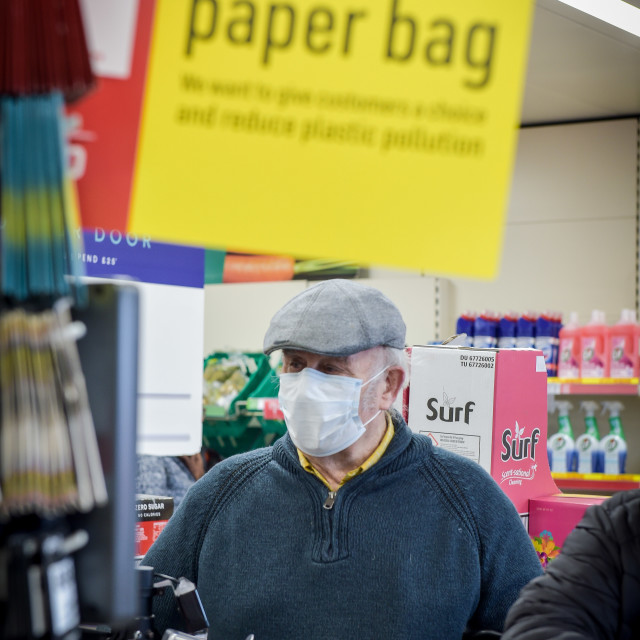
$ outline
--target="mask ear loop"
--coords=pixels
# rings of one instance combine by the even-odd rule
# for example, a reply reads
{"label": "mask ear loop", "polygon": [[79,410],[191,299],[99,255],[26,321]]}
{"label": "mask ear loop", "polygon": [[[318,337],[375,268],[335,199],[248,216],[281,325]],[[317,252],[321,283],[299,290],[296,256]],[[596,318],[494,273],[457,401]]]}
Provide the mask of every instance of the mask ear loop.
{"label": "mask ear loop", "polygon": [[364,427],[374,420],[378,415],[382,413],[382,411],[380,408],[371,418],[362,424],[363,428]]}
{"label": "mask ear loop", "polygon": [[390,365],[388,365],[380,371],[371,378],[365,382],[361,385],[361,388],[373,381],[376,378],[383,374],[386,370],[390,368]]}
{"label": "mask ear loop", "polygon": [[[371,378],[365,382],[361,385],[361,389],[366,385],[373,381],[376,378],[383,374],[386,370],[390,368],[390,365],[389,364]],[[369,419],[363,423],[363,427],[364,427],[374,420],[378,415],[382,413],[381,408]]]}

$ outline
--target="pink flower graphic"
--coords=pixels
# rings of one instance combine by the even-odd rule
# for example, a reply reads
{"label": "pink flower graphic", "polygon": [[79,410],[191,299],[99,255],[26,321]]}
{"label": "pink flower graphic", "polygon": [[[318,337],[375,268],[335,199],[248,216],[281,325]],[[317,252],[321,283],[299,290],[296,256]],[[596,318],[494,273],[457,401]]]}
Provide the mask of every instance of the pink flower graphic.
{"label": "pink flower graphic", "polygon": [[538,555],[540,561],[543,568],[546,569],[548,565],[554,558],[558,556],[560,552],[560,548],[556,546],[551,533],[545,530],[541,532],[539,536],[532,539],[532,541]]}

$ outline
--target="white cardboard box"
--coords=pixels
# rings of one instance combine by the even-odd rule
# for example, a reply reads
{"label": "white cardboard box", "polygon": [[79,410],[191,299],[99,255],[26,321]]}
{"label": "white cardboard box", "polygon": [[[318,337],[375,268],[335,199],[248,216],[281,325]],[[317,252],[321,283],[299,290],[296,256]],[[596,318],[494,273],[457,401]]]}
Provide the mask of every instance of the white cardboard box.
{"label": "white cardboard box", "polygon": [[427,435],[434,443],[474,461],[487,470],[512,501],[521,515],[525,517],[529,510],[529,498],[558,493],[550,472],[547,455],[547,379],[545,362],[541,352],[533,349],[483,349],[441,346],[426,346],[411,348],[411,371],[408,397],[408,424],[413,431]]}

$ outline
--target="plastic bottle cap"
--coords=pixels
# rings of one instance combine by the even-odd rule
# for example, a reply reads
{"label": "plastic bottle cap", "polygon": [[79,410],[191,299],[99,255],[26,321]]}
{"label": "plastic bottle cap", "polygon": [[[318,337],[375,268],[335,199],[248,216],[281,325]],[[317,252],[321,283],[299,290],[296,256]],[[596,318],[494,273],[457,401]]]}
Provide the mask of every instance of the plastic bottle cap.
{"label": "plastic bottle cap", "polygon": [[636,324],[636,314],[635,310],[629,309],[622,309],[621,314],[620,320],[618,324]]}

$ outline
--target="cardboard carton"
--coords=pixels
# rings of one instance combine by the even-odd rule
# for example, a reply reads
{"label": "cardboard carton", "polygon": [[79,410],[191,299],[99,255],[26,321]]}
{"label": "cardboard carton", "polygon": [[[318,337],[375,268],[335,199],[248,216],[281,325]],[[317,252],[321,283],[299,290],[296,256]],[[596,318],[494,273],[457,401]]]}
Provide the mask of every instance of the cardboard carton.
{"label": "cardboard carton", "polygon": [[592,505],[601,504],[608,496],[585,495],[575,494],[558,494],[549,496],[530,499],[529,534],[540,559],[541,563],[544,568],[560,553],[567,537],[574,529],[583,517],[587,508]]}
{"label": "cardboard carton", "polygon": [[547,455],[547,378],[545,361],[541,351],[532,349],[483,349],[443,346],[421,346],[411,348],[411,371],[408,398],[408,424],[412,431],[428,435],[436,446],[444,447],[481,465],[494,479],[514,504],[526,524],[530,498],[559,493],[550,473]]}

